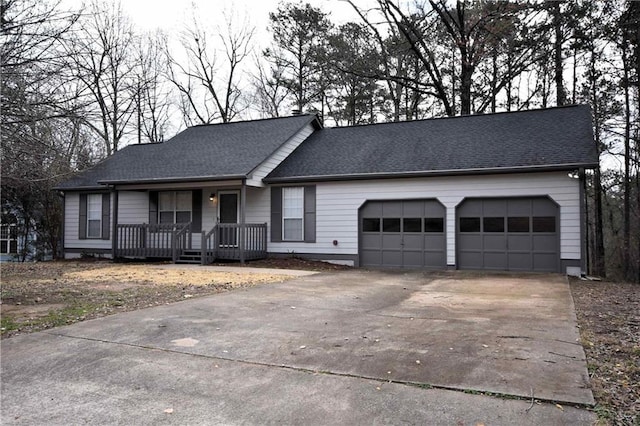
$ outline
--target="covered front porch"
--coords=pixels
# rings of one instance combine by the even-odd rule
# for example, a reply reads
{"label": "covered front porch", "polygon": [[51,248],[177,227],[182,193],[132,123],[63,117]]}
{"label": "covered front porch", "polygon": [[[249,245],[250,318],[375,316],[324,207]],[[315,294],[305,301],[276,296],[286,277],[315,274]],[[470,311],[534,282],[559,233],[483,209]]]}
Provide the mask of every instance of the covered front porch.
{"label": "covered front porch", "polygon": [[[247,187],[244,181],[226,181],[222,182],[161,184],[143,188],[135,184],[112,187],[115,215],[113,223],[112,253],[114,258],[157,258],[168,259],[175,263],[189,263],[208,264],[218,260],[234,260],[242,262],[267,257],[267,223],[247,222]],[[263,189],[251,188],[253,194]],[[135,221],[136,217],[143,220]]]}

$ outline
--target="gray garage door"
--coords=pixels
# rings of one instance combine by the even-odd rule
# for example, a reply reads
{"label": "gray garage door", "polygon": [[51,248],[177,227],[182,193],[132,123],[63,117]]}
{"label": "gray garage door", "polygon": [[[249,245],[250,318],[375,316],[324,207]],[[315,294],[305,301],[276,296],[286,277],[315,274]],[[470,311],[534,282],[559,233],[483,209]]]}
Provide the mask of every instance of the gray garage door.
{"label": "gray garage door", "polygon": [[559,268],[559,210],[557,205],[547,197],[535,198],[481,199],[468,199],[459,205],[456,211],[457,221],[457,263],[459,269],[477,269],[523,271],[557,272]]}
{"label": "gray garage door", "polygon": [[410,201],[368,201],[360,210],[360,265],[367,267],[418,268],[427,268],[442,269],[446,267],[445,216],[445,209],[437,200],[412,200]]}

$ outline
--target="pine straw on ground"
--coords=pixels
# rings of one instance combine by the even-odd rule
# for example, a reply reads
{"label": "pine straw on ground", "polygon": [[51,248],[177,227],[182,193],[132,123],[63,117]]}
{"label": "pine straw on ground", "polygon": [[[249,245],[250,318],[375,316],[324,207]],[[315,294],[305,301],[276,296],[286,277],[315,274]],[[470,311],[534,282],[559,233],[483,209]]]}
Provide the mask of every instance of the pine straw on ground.
{"label": "pine straw on ground", "polygon": [[583,281],[575,279],[571,282],[571,289],[574,300],[582,341],[586,354],[591,385],[597,405],[595,409],[602,424],[640,426],[640,284],[588,281]]}

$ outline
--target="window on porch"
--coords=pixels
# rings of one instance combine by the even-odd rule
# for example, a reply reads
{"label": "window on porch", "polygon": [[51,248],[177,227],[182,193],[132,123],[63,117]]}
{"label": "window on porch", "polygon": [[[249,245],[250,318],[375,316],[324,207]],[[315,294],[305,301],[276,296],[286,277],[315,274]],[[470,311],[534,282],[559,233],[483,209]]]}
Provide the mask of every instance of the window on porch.
{"label": "window on porch", "polygon": [[158,223],[187,223],[192,221],[192,191],[165,191],[158,194],[159,214]]}

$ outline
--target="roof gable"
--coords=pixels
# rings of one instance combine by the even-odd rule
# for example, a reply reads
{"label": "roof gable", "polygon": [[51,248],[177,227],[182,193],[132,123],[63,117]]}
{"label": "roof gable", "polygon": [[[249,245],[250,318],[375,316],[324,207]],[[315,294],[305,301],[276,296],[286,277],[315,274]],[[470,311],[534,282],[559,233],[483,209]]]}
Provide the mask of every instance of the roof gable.
{"label": "roof gable", "polygon": [[164,143],[133,145],[128,146],[94,166],[60,185],[60,189],[96,188],[103,184],[182,181],[199,179],[214,180],[244,178],[287,141],[310,123],[318,121],[316,115],[300,115],[291,117],[195,126],[187,129]]}
{"label": "roof gable", "polygon": [[316,132],[274,170],[265,180],[271,182],[317,178],[349,178],[373,176],[436,174],[471,172],[484,173],[490,170],[533,169],[592,167],[598,163],[598,157],[593,138],[589,106],[570,106],[540,110],[468,116],[323,129]]}

